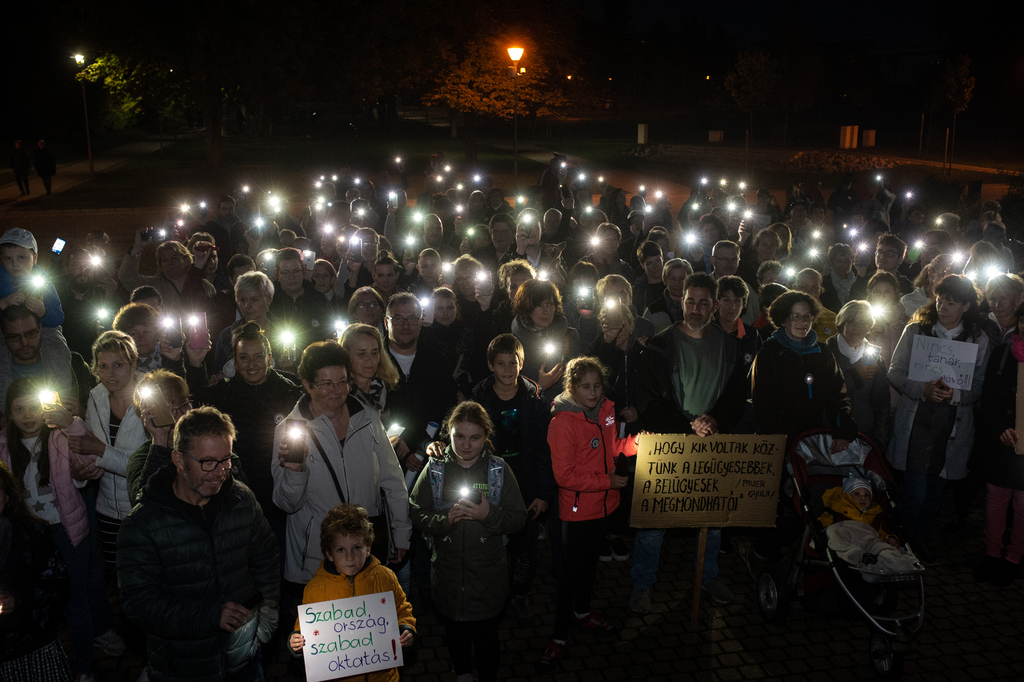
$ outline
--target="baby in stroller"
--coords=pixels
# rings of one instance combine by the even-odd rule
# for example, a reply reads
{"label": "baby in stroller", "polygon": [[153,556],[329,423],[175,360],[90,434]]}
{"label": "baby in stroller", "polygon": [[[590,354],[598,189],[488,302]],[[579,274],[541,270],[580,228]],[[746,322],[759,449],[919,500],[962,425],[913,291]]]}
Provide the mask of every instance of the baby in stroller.
{"label": "baby in stroller", "polygon": [[852,475],[844,479],[842,486],[827,489],[822,497],[825,509],[818,519],[826,530],[830,547],[842,559],[853,566],[889,573],[917,572],[923,569],[916,556],[907,548],[901,547],[897,537],[886,532],[883,528],[884,514],[881,506],[872,502],[873,490],[869,480]]}

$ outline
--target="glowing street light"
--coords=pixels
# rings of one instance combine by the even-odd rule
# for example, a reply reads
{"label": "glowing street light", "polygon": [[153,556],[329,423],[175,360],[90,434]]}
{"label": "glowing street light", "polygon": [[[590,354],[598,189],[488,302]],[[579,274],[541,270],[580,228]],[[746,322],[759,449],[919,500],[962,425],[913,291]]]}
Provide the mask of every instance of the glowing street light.
{"label": "glowing street light", "polygon": [[[93,159],[91,149],[91,136],[88,117],[88,110],[85,89],[85,79],[83,77],[81,81],[85,122],[87,139],[87,147],[90,175],[94,175],[94,170]],[[75,61],[76,65],[81,66],[85,66],[85,55],[77,53],[72,57]]]}
{"label": "glowing street light", "polygon": [[513,76],[514,88],[513,111],[514,130],[513,141],[514,187],[518,190],[518,129],[517,131],[518,80],[519,70],[518,65],[524,53],[524,49],[520,47],[508,47],[507,51],[513,64]]}

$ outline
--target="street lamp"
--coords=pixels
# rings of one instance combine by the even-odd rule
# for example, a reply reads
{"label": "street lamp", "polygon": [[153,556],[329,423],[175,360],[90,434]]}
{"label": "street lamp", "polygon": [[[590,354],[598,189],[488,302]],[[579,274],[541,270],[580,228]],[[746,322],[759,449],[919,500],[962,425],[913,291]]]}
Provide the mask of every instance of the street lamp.
{"label": "street lamp", "polygon": [[518,161],[517,154],[518,150],[517,143],[517,88],[519,71],[518,64],[524,54],[524,49],[520,47],[509,47],[507,50],[513,64],[514,98],[513,116],[514,122],[514,135],[513,139],[514,147],[514,186],[518,190]]}
{"label": "street lamp", "polygon": [[[94,171],[93,160],[91,150],[91,138],[88,119],[88,112],[86,94],[84,85],[85,81],[83,77],[81,80],[83,99],[83,104],[85,116],[85,121],[87,140],[87,147],[90,175],[94,175]],[[81,54],[75,54],[73,58],[78,66],[84,66],[85,62],[85,56]]]}

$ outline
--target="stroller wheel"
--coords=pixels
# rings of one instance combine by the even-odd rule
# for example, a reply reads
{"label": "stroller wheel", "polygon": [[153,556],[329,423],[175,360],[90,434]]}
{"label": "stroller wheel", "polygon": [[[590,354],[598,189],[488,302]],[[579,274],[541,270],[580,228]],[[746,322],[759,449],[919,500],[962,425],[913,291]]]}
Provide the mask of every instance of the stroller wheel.
{"label": "stroller wheel", "polygon": [[788,589],[784,581],[779,578],[771,569],[765,569],[760,574],[757,584],[757,595],[759,608],[766,621],[773,623],[781,622],[786,617],[789,606],[789,598]]}
{"label": "stroller wheel", "polygon": [[902,675],[904,666],[903,652],[893,651],[890,643],[886,637],[880,633],[875,633],[870,637],[869,648],[869,655],[876,671],[879,675],[887,679],[897,679]]}

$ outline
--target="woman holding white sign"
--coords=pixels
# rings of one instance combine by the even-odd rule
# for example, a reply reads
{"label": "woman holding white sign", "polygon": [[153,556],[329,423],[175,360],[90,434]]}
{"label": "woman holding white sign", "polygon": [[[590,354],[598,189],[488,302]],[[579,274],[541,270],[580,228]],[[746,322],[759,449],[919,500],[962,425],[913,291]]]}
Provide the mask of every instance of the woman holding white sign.
{"label": "woman holding white sign", "polygon": [[[990,351],[989,338],[983,329],[979,306],[980,296],[972,281],[961,275],[949,275],[935,286],[935,300],[919,310],[905,330],[895,350],[889,372],[889,383],[901,394],[894,422],[894,430],[887,457],[893,467],[904,472],[904,495],[901,508],[903,526],[919,559],[927,566],[939,563],[927,546],[932,524],[940,505],[945,481],[963,479],[967,472],[967,462],[974,440],[974,405],[980,398]],[[940,378],[928,382],[911,380],[908,376],[912,367],[911,355],[918,336],[978,344],[972,382],[969,389],[954,388]]]}

